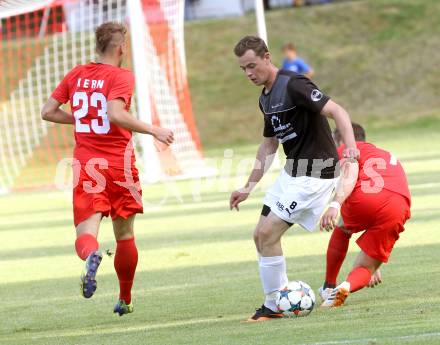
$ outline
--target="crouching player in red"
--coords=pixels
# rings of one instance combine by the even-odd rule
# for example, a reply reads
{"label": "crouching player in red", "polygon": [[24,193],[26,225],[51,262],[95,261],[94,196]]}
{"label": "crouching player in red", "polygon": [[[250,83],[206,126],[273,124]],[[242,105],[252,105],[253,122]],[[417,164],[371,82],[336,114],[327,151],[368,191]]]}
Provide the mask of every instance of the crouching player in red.
{"label": "crouching player in red", "polygon": [[[341,178],[334,198],[321,220],[321,229],[334,230],[328,245],[326,275],[324,286],[320,290],[323,307],[337,307],[343,304],[349,293],[360,290],[374,281],[374,274],[382,263],[387,263],[393,247],[404,227],[405,222],[410,216],[410,194],[405,173],[399,161],[392,154],[365,141],[365,131],[359,124],[353,124],[354,131],[357,147],[360,151],[360,161],[349,160],[341,161]],[[337,277],[347,252],[350,238],[353,233],[364,232],[356,241],[361,250],[351,271],[343,283],[336,286]],[[339,132],[335,130],[334,139],[340,156],[344,149]],[[340,208],[343,226],[335,226]]]}
{"label": "crouching player in red", "polygon": [[[99,62],[76,66],[65,76],[42,109],[42,118],[51,122],[74,125],[75,143],[73,169],[74,175],[73,205],[74,221],[77,235],[75,246],[77,254],[85,263],[85,268],[81,278],[81,293],[86,298],[91,298],[96,289],[96,274],[102,258],[97,239],[98,231],[102,217],[110,215],[112,219],[115,238],[117,242],[114,265],[118,277],[120,289],[119,299],[114,309],[120,316],[132,312],[131,291],[138,259],[138,254],[134,239],[133,225],[135,214],[143,212],[141,192],[131,138],[133,132],[153,135],[158,140],[168,145],[173,142],[173,134],[171,130],[149,125],[138,120],[130,115],[129,111],[134,85],[134,76],[130,71],[120,67],[127,49],[125,40],[126,28],[118,23],[109,22],[103,24],[96,29],[96,50]],[[72,114],[63,111],[59,106],[70,101]]]}

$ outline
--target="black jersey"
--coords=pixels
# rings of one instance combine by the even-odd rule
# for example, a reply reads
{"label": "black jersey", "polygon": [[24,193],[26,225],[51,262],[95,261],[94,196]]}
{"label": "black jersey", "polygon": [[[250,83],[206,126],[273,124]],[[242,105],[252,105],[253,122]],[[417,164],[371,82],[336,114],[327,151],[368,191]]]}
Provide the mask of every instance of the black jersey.
{"label": "black jersey", "polygon": [[282,145],[287,159],[285,170],[290,176],[309,176],[326,179],[337,177],[339,172],[336,168],[338,161],[338,155],[331,134],[331,130],[326,117],[320,114],[323,107],[328,102],[329,97],[322,93],[308,78],[290,71],[280,70],[270,91],[266,94],[264,88],[259,100],[259,105],[264,117],[264,137],[276,137]]}

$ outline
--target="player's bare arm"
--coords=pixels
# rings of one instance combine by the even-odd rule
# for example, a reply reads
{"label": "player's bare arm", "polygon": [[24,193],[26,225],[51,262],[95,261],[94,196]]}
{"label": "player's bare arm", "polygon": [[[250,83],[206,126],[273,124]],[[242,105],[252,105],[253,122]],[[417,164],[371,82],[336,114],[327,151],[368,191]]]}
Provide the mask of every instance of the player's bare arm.
{"label": "player's bare arm", "polygon": [[353,190],[356,184],[359,172],[359,166],[357,161],[353,159],[347,159],[342,162],[341,169],[341,173],[340,177],[333,200],[330,204],[330,206],[324,214],[321,219],[320,226],[321,230],[324,229],[328,231],[333,230],[336,225],[337,217],[341,206],[345,200],[349,197]]}
{"label": "player's bare arm", "polygon": [[277,137],[264,137],[262,142],[257,152],[255,163],[247,182],[244,187],[240,189],[235,191],[231,194],[230,201],[230,210],[234,209],[239,210],[238,204],[247,199],[247,198],[256,185],[261,179],[266,171],[270,168],[274,158],[274,156],[277,151],[279,143]]}
{"label": "player's bare arm", "polygon": [[54,99],[51,96],[42,108],[41,112],[41,116],[43,120],[56,123],[65,124],[75,124],[75,119],[71,114],[60,109],[61,103]]}
{"label": "player's bare arm", "polygon": [[161,142],[168,145],[172,144],[174,140],[173,132],[171,130],[156,126],[145,123],[137,119],[128,112],[125,108],[125,104],[121,99],[116,99],[108,102],[107,107],[107,114],[110,122],[116,125],[130,130],[134,132],[151,135]]}
{"label": "player's bare arm", "polygon": [[356,146],[354,135],[349,114],[347,112],[343,107],[331,100],[329,100],[323,108],[321,112],[324,115],[334,120],[338,129],[341,133],[342,139],[346,147],[342,155],[347,158],[359,158],[359,151]]}

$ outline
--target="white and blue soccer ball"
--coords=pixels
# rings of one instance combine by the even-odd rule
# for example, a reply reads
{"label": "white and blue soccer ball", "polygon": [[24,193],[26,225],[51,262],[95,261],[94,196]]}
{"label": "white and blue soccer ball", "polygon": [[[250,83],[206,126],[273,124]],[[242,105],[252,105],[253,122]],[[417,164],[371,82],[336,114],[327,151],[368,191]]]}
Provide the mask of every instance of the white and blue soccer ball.
{"label": "white and blue soccer ball", "polygon": [[310,314],[314,307],[316,302],[314,291],[312,289],[308,284],[302,281],[290,281],[285,288],[281,289],[277,297],[276,303],[279,310],[285,317],[295,317],[306,316]]}

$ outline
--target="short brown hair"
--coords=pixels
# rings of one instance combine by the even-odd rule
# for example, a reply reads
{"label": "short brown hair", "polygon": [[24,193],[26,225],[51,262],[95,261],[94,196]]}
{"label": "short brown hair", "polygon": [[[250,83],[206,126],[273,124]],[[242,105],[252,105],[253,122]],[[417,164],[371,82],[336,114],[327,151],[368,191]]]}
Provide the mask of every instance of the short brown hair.
{"label": "short brown hair", "polygon": [[[366,136],[364,128],[359,124],[352,122],[352,126],[354,134],[355,140],[363,142],[366,141]],[[338,142],[342,140],[342,137],[338,129],[335,129],[333,132],[333,137],[336,142]]]}
{"label": "short brown hair", "polygon": [[117,38],[116,34],[120,34],[124,38],[127,31],[126,27],[122,24],[117,22],[107,22],[102,24],[97,28],[95,32],[96,44],[96,49],[98,53],[104,53],[115,48],[117,44],[120,44],[120,40]]}
{"label": "short brown hair", "polygon": [[248,50],[252,50],[254,51],[256,56],[258,56],[262,58],[268,51],[267,45],[266,44],[263,39],[260,38],[256,36],[245,36],[237,43],[234,49],[234,52],[237,57],[240,57],[244,55]]}
{"label": "short brown hair", "polygon": [[285,43],[282,48],[283,51],[288,50],[292,51],[296,51],[296,46],[291,42],[287,42],[289,43]]}

